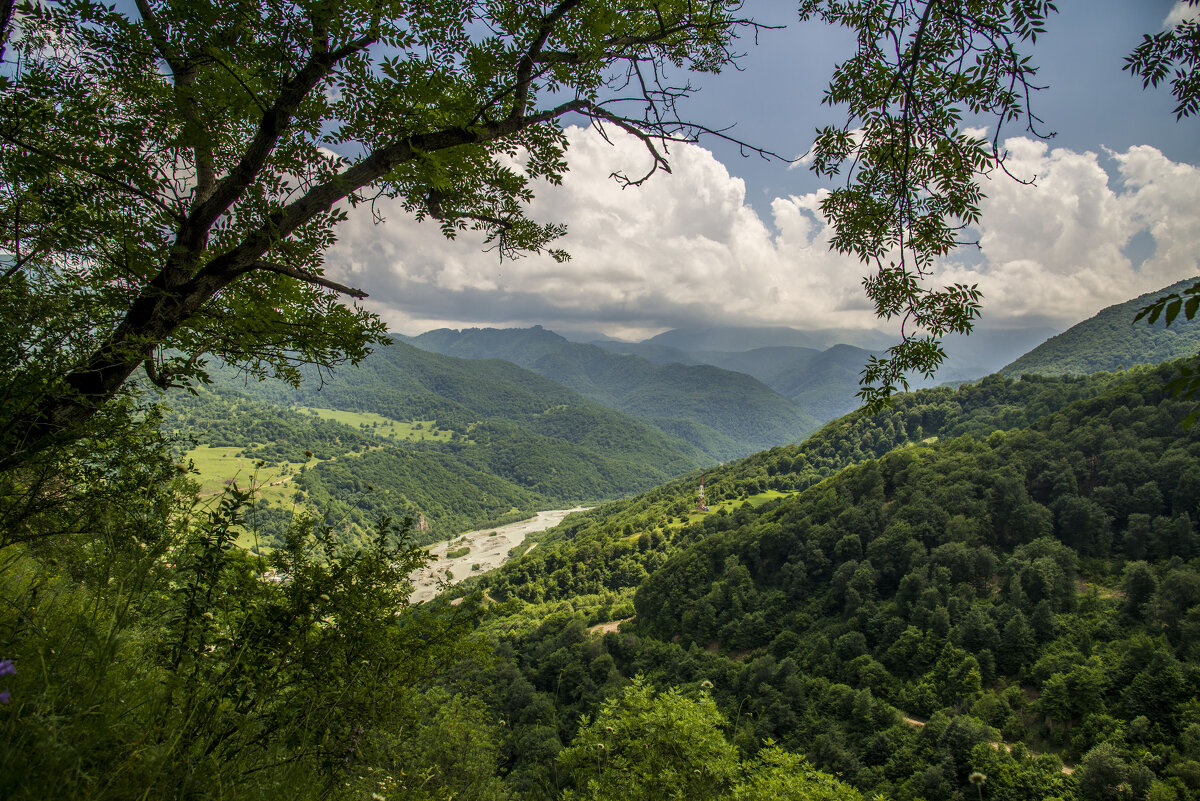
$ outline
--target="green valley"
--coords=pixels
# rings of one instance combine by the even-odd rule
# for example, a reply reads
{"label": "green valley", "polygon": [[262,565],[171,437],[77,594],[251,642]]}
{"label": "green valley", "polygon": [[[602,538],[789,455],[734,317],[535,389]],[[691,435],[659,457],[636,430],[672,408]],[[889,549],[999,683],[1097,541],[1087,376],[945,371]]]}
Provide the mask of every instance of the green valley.
{"label": "green valley", "polygon": [[428,440],[446,442],[453,438],[454,432],[439,429],[435,420],[411,420],[406,422],[394,420],[383,416],[367,412],[355,412],[298,406],[297,411],[312,413],[324,420],[330,420],[361,429],[365,431],[369,429],[372,434],[392,440],[407,441],[424,441]]}
{"label": "green valley", "polygon": [[468,529],[520,519],[540,510],[588,504],[644,489],[711,461],[695,447],[579,396],[569,390],[505,362],[476,363],[428,353],[397,343],[371,356],[360,368],[342,370],[317,391],[276,382],[247,383],[228,370],[218,370],[212,388],[172,396],[165,427],[197,445],[186,454],[195,463],[203,494],[212,494],[236,479],[243,488],[253,483],[260,496],[254,519],[260,543],[278,546],[291,516],[297,509],[320,508],[322,519],[355,542],[361,542],[380,515],[415,519],[420,540],[431,542]]}

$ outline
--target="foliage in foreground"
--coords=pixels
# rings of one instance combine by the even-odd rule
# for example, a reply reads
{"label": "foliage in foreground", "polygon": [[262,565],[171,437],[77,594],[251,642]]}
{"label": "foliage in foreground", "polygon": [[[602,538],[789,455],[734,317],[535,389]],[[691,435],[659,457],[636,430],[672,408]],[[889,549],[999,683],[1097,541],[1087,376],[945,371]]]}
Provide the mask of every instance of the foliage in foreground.
{"label": "foliage in foreground", "polygon": [[741,761],[737,748],[726,740],[721,731],[727,724],[711,698],[705,693],[690,698],[675,688],[658,694],[638,676],[621,694],[604,702],[593,721],[584,716],[577,739],[557,757],[560,765],[570,773],[577,789],[564,792],[563,801],[615,801],[633,799],[752,801],[861,801],[862,796],[852,788],[810,767],[804,758],[769,744],[753,760]]}
{"label": "foliage in foreground", "polygon": [[[479,614],[471,604],[408,605],[409,573],[427,558],[403,527],[382,519],[369,540],[346,543],[317,519],[297,517],[268,557],[235,547],[245,528],[251,495],[234,484],[221,497],[203,502],[161,438],[133,436],[160,431],[158,418],[114,415],[110,437],[42,453],[38,462],[4,472],[0,508],[7,510],[7,547],[0,550],[0,788],[4,798],[370,799],[506,801],[528,795],[502,763],[507,729],[476,677],[489,674],[489,643],[470,634]],[[834,785],[789,753],[765,751],[761,763],[733,762],[720,784],[728,798],[822,798],[808,790]],[[700,715],[666,716],[679,741],[705,741],[724,754],[733,754],[709,700]],[[593,774],[585,761],[563,766],[553,797],[611,797],[588,784]],[[685,755],[670,752],[656,766],[663,780],[687,768]],[[27,502],[45,496],[50,465],[58,468],[54,504]],[[620,714],[639,715],[630,692]],[[659,704],[689,705],[669,691]],[[637,750],[637,727],[621,729]],[[550,770],[557,750],[539,753]],[[643,707],[650,703],[648,688],[640,688]]]}
{"label": "foliage in foreground", "polygon": [[[207,512],[185,503],[188,494],[167,486],[149,490],[168,497],[159,514],[132,498],[104,510],[92,539],[45,540],[0,551],[0,647],[18,670],[9,683],[10,703],[0,711],[0,794],[7,798],[186,798],[327,797],[352,794],[377,782],[380,770],[399,777],[395,761],[421,739],[401,736],[408,721],[438,725],[439,708],[460,704],[465,721],[479,715],[469,703],[431,697],[421,686],[447,659],[467,657],[463,637],[472,615],[452,608],[439,614],[407,606],[408,572],[426,559],[401,530],[382,520],[368,548],[341,548],[329,530],[298,518],[283,545],[268,558],[252,556],[234,546],[248,495],[234,487]],[[435,787],[457,779],[429,762],[422,786]]]}

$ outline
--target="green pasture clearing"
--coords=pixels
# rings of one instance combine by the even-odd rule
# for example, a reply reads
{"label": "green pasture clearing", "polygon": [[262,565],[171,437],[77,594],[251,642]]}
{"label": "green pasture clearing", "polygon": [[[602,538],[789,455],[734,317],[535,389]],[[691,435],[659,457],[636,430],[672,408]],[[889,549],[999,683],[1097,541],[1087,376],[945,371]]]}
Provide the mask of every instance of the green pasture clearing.
{"label": "green pasture clearing", "polygon": [[[197,470],[201,496],[213,501],[227,487],[227,482],[236,481],[239,487],[256,489],[255,502],[290,508],[294,502],[295,487],[291,482],[291,477],[301,466],[301,462],[287,462],[257,466],[259,460],[241,455],[244,447],[212,447],[203,445],[186,452],[184,461],[191,460]],[[239,534],[238,545],[247,549],[256,544],[255,534],[248,529]],[[309,465],[317,463],[318,459],[311,459]],[[259,543],[261,551],[269,549]]]}
{"label": "green pasture clearing", "polygon": [[769,490],[742,498],[724,500],[710,504],[710,511],[706,512],[691,511],[683,522],[675,522],[668,524],[668,527],[679,528],[702,519],[706,516],[717,513],[722,509],[731,512],[748,502],[752,508],[756,508],[772,500],[789,496],[796,493],[773,490]]}
{"label": "green pasture clearing", "polygon": [[[234,481],[242,488],[253,487],[257,489],[257,498],[275,504],[290,504],[295,489],[290,485],[290,478],[301,466],[301,462],[286,462],[270,464],[258,467],[259,460],[242,455],[244,446],[216,447],[202,445],[185,453],[185,462],[190,459],[198,472],[201,495],[216,495],[223,491],[229,482]],[[310,465],[319,461],[313,458]]]}
{"label": "green pasture clearing", "polygon": [[789,496],[796,493],[790,492],[784,492],[776,490],[767,490],[767,491],[750,496],[743,500],[750,502],[751,507],[756,508],[772,500]]}
{"label": "green pasture clearing", "polygon": [[434,420],[415,420],[407,422],[398,421],[378,414],[367,412],[353,412],[315,407],[297,406],[295,410],[315,414],[323,419],[338,422],[389,439],[399,441],[450,441],[453,435],[451,431],[438,429]]}

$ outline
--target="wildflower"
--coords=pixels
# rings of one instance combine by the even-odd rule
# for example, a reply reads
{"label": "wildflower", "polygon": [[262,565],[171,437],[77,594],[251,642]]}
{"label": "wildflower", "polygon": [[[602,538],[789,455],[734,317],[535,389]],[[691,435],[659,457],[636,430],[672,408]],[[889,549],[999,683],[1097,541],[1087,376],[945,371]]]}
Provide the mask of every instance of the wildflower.
{"label": "wildflower", "polygon": [[987,780],[986,774],[978,771],[974,771],[968,776],[968,781],[976,786],[981,801],[982,801],[982,786]]}
{"label": "wildflower", "polygon": [[[10,659],[2,659],[0,662],[0,676],[9,675],[14,675],[17,671],[14,662]],[[0,692],[0,704],[9,704],[12,696],[7,688]]]}

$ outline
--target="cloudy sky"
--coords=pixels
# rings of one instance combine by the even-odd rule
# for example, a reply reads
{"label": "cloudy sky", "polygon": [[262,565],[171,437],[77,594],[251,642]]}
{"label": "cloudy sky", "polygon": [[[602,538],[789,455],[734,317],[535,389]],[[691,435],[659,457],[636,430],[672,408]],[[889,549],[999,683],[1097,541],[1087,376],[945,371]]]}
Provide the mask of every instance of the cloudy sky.
{"label": "cloudy sky", "polygon": [[[660,173],[640,188],[623,189],[608,176],[617,169],[632,173],[649,163],[641,143],[620,136],[607,143],[589,128],[568,128],[570,170],[562,187],[541,187],[529,213],[539,220],[565,223],[570,231],[561,243],[573,256],[565,265],[540,256],[501,262],[469,234],[448,243],[433,225],[415,223],[398,208],[383,209],[387,222],[374,226],[368,214],[357,214],[339,229],[340,242],[328,256],[329,273],[349,279],[372,294],[368,304],[398,332],[412,334],[438,327],[543,325],[556,330],[597,332],[637,340],[669,328],[715,324],[877,329],[861,287],[862,266],[828,251],[829,234],[817,209],[824,188],[805,168],[741,157],[737,148],[714,142],[672,147],[670,176]],[[1037,97],[1037,108],[1055,137],[1047,143],[1012,129],[1006,139],[1013,173],[1037,180],[1032,188],[1000,177],[987,182],[979,249],[954,255],[940,266],[938,280],[978,283],[985,293],[985,326],[990,329],[1064,328],[1111,304],[1200,273],[1200,119],[1175,122],[1166,90],[1146,92],[1120,68],[1123,55],[1177,10],[1169,0],[1063,0],[1060,14],[1034,51],[1048,89]],[[806,152],[816,126],[838,119],[818,102],[835,62],[850,51],[847,38],[820,25],[796,23],[786,2],[763,21],[788,24],[787,30],[765,32],[757,47],[748,42],[742,68],[703,82],[688,114],[716,128],[734,122],[737,136],[792,157]]]}

